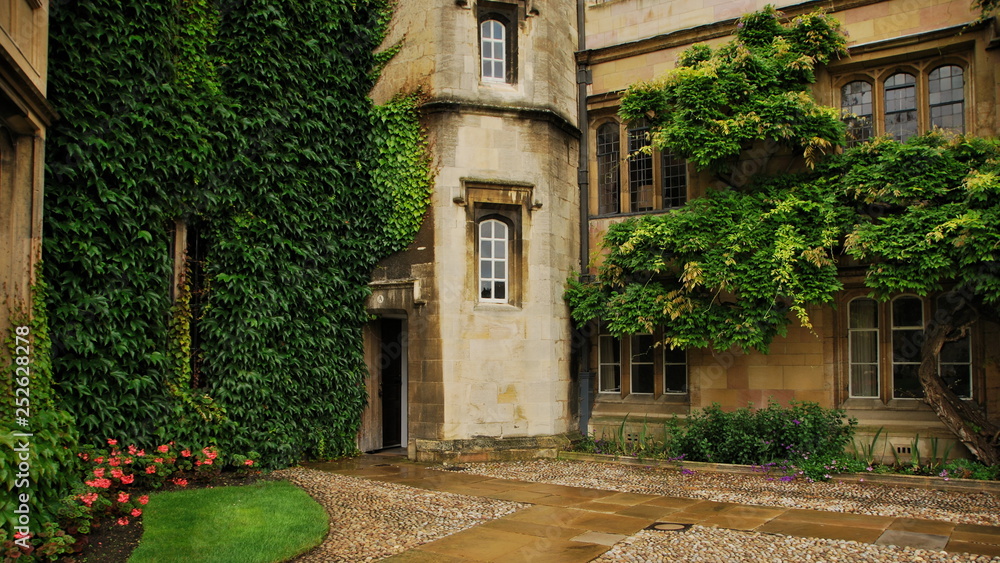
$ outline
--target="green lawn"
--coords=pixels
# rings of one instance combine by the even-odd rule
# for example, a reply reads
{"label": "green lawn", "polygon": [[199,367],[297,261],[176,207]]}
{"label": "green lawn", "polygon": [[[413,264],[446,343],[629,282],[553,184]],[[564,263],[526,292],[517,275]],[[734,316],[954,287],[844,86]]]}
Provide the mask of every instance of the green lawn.
{"label": "green lawn", "polygon": [[128,563],[175,563],[181,561],[249,563],[266,563],[283,561],[317,546],[326,535],[329,524],[327,515],[323,508],[302,490],[286,481],[269,481],[243,486],[185,490],[153,494],[143,514],[143,537]]}

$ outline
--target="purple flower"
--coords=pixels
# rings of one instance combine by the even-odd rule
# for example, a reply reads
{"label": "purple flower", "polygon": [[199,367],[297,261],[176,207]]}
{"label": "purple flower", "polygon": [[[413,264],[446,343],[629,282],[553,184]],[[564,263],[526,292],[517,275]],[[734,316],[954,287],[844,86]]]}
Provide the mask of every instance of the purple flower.
{"label": "purple flower", "polygon": [[790,475],[787,475],[780,477],[780,480],[786,482],[793,481],[794,479],[794,477]]}
{"label": "purple flower", "polygon": [[797,419],[793,419],[793,424],[798,425],[802,424],[801,423],[801,421]]}
{"label": "purple flower", "polygon": [[695,471],[686,468],[684,469],[683,469],[681,473],[684,475],[691,475],[695,473]]}

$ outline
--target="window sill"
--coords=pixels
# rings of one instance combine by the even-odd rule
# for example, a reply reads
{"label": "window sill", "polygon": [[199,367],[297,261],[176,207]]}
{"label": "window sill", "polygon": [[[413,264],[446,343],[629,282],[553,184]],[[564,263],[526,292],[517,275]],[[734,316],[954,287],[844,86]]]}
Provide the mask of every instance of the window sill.
{"label": "window sill", "polygon": [[662,394],[657,397],[652,394],[640,394],[636,393],[630,394],[623,398],[620,393],[612,392],[599,392],[595,400],[606,403],[633,404],[682,404],[686,405],[690,403],[690,399],[688,394]]}
{"label": "window sill", "polygon": [[592,215],[589,216],[589,220],[616,218],[623,218],[668,213],[682,208],[681,206],[668,208],[637,212],[615,213],[608,213]]}
{"label": "window sill", "polygon": [[892,399],[885,403],[880,399],[874,398],[849,398],[842,403],[840,408],[854,410],[880,410],[903,411],[921,411],[930,410],[930,407],[924,403],[922,399]]}
{"label": "window sill", "polygon": [[474,307],[474,311],[479,312],[500,312],[502,313],[521,312],[521,307],[508,303],[477,302]]}

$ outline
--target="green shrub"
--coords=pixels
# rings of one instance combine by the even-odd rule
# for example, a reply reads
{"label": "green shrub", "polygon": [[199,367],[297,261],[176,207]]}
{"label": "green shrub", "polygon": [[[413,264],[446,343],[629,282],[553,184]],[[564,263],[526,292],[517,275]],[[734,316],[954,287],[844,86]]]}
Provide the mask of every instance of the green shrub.
{"label": "green shrub", "polygon": [[806,459],[811,456],[823,457],[840,455],[851,441],[856,425],[854,419],[846,419],[844,411],[824,408],[815,403],[791,401],[786,409],[771,400],[766,408],[754,409],[752,405],[729,412],[723,411],[717,403],[690,415],[684,427],[678,427],[678,434],[672,437],[676,451],[690,461],[742,464],[761,464],[784,459]]}

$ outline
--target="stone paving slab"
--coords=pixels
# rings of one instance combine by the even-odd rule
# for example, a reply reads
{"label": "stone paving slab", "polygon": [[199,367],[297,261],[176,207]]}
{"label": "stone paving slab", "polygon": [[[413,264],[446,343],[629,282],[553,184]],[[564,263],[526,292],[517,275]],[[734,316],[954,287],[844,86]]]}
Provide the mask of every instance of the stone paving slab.
{"label": "stone paving slab", "polygon": [[502,561],[585,562],[599,556],[616,543],[657,522],[692,524],[734,530],[849,541],[992,556],[1000,556],[1000,527],[965,524],[910,518],[897,518],[815,510],[755,506],[743,504],[610,491],[582,487],[498,479],[432,470],[404,460],[391,464],[358,463],[353,468],[335,466],[328,469],[337,473],[426,489],[526,503],[533,506],[420,546],[387,560],[403,562]]}

